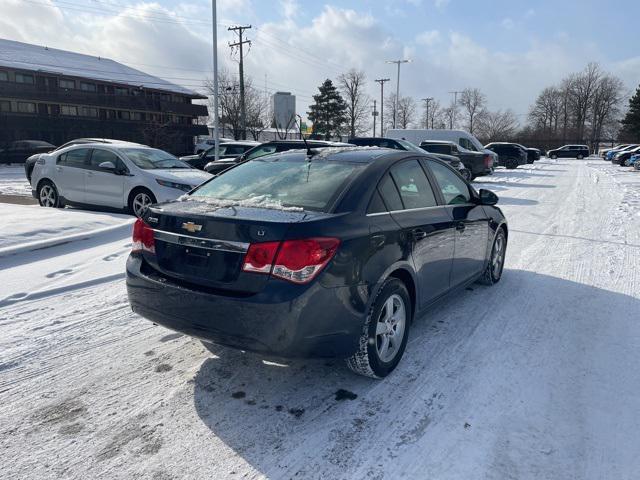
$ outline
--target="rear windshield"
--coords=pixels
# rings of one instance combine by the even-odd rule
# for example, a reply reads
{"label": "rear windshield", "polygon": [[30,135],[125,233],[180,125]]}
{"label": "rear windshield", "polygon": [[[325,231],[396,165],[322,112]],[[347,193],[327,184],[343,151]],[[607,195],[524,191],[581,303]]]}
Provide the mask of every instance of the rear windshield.
{"label": "rear windshield", "polygon": [[421,147],[422,148],[430,153],[445,154],[451,154],[451,147],[450,145],[442,144],[426,144]]}
{"label": "rear windshield", "polygon": [[321,159],[311,160],[277,158],[251,160],[234,168],[204,184],[193,193],[191,197],[204,197],[214,205],[218,200],[221,205],[233,205],[236,201],[238,205],[274,208],[278,206],[286,207],[297,207],[305,210],[320,211],[327,211],[333,202],[353,177],[364,168],[364,164],[330,161]]}
{"label": "rear windshield", "polygon": [[156,169],[190,169],[191,167],[187,164],[179,160],[172,155],[164,151],[158,149],[144,148],[125,148],[120,150],[138,167],[145,170]]}

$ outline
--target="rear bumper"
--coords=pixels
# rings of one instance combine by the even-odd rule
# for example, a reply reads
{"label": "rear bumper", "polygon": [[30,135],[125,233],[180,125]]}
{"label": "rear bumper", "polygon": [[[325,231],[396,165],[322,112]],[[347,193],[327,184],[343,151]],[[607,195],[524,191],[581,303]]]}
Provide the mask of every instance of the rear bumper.
{"label": "rear bumper", "polygon": [[131,255],[127,262],[127,291],[132,310],[149,320],[173,330],[207,341],[240,349],[265,353],[285,357],[347,357],[356,352],[364,321],[364,313],[356,310],[350,300],[356,287],[325,288],[317,281],[308,286],[295,285],[279,280],[270,280],[260,293],[247,296],[240,296],[196,289],[181,284],[154,271],[138,255]]}

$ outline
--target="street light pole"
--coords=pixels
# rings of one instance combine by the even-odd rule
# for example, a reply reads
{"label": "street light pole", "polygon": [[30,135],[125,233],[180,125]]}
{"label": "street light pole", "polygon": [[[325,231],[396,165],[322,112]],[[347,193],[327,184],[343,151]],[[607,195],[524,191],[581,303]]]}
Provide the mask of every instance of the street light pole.
{"label": "street light pole", "polygon": [[425,102],[426,112],[426,128],[429,129],[429,105],[432,100],[433,102],[433,97],[428,97],[421,99]]}
{"label": "street light pole", "polygon": [[408,63],[411,61],[407,59],[403,59],[401,60],[394,60],[386,61],[386,63],[391,64],[397,64],[397,74],[396,95],[394,104],[393,121],[393,128],[396,129],[396,121],[398,106],[399,96],[400,88],[399,90],[400,78],[400,65],[403,63]]}
{"label": "street light pole", "polygon": [[220,141],[219,129],[218,94],[219,96],[218,85],[218,76],[217,27],[216,0],[212,0],[212,27],[213,49],[213,84],[214,92],[213,96],[214,120],[214,150],[215,154],[214,158],[215,162],[219,160],[219,139]]}

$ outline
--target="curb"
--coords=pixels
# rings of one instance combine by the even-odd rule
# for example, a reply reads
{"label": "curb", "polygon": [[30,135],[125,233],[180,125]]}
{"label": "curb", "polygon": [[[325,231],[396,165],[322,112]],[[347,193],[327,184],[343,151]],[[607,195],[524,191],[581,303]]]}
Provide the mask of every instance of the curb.
{"label": "curb", "polygon": [[113,231],[126,226],[131,225],[135,222],[135,217],[125,222],[96,229],[85,232],[81,232],[63,237],[50,238],[2,248],[0,248],[0,257],[14,255],[36,250],[44,249],[76,241],[88,239],[95,236]]}

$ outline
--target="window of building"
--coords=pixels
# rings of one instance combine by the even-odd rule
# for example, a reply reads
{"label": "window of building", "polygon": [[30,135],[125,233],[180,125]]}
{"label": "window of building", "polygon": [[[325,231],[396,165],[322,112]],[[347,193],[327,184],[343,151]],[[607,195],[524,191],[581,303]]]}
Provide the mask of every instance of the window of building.
{"label": "window of building", "polygon": [[115,87],[115,91],[114,89],[116,95],[127,95],[129,94],[129,90],[127,88],[123,87]]}
{"label": "window of building", "polygon": [[34,84],[34,76],[30,74],[16,73],[15,76],[15,82],[18,83],[30,84]]}
{"label": "window of building", "polygon": [[62,105],[61,108],[60,113],[63,115],[77,116],[78,114],[78,110],[76,106],[64,105]]}
{"label": "window of building", "polygon": [[83,91],[92,92],[96,92],[97,90],[96,84],[92,83],[84,82],[80,82],[80,89]]}
{"label": "window of building", "polygon": [[143,119],[142,117],[142,113],[140,112],[131,112],[131,119],[139,121]]}
{"label": "window of building", "polygon": [[12,102],[3,100],[1,101],[0,102],[0,112],[11,112],[11,103]]}
{"label": "window of building", "polygon": [[81,115],[83,116],[92,117],[96,117],[98,116],[98,112],[97,108],[89,107],[82,107],[81,110]]}
{"label": "window of building", "polygon": [[59,82],[59,86],[60,88],[71,89],[75,89],[76,85],[74,80],[66,79],[60,79]]}
{"label": "window of building", "polygon": [[128,111],[119,111],[118,114],[118,118],[122,120],[130,120],[130,112]]}
{"label": "window of building", "polygon": [[0,71],[0,81],[8,81],[8,72],[4,71]]}
{"label": "window of building", "polygon": [[35,103],[29,102],[18,102],[17,105],[17,109],[19,113],[35,113],[36,111],[36,107]]}

